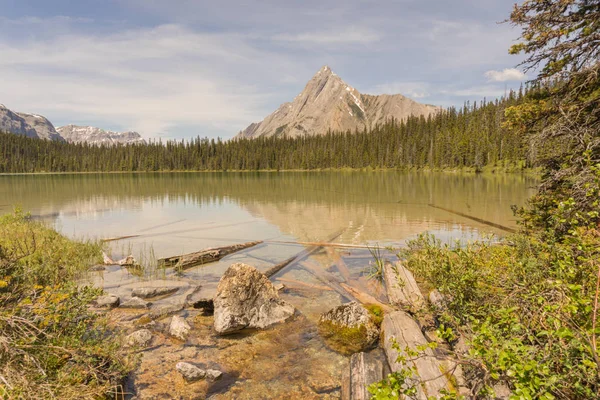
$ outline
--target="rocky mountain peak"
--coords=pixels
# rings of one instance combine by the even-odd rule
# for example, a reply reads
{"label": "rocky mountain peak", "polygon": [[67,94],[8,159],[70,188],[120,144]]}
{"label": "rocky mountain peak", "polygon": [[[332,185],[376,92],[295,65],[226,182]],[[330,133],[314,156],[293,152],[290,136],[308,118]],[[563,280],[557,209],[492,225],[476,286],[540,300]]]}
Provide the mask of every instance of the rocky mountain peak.
{"label": "rocky mountain peak", "polygon": [[331,131],[349,131],[369,129],[392,118],[403,120],[412,115],[418,116],[422,115],[426,117],[440,111],[440,107],[418,103],[401,95],[364,95],[348,84],[331,70],[330,66],[326,65],[319,69],[306,85],[303,91],[290,102],[282,104],[277,110],[258,123],[252,123],[236,137],[254,138],[261,136],[284,136],[321,135]]}
{"label": "rocky mountain peak", "polygon": [[123,132],[106,131],[100,128],[89,126],[80,126],[71,124],[57,128],[57,132],[69,143],[86,143],[98,145],[106,144],[107,145],[141,143],[146,143],[139,133],[131,131]]}

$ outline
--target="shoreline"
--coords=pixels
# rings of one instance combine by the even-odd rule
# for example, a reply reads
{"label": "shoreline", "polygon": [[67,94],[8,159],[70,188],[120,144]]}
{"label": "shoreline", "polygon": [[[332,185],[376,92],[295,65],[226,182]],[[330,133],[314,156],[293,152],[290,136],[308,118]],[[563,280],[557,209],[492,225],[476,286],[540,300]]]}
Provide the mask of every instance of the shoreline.
{"label": "shoreline", "polygon": [[147,174],[154,173],[156,174],[183,173],[289,173],[334,172],[371,172],[375,173],[388,172],[446,173],[450,174],[497,175],[503,174],[512,175],[522,175],[538,177],[541,176],[541,168],[528,168],[493,166],[487,166],[478,170],[474,167],[454,168],[417,168],[413,167],[407,168],[333,168],[311,169],[283,169],[279,170],[275,169],[247,170],[170,170],[148,171],[76,171],[54,172],[26,172],[0,173],[0,176],[44,175],[87,175],[110,174]]}

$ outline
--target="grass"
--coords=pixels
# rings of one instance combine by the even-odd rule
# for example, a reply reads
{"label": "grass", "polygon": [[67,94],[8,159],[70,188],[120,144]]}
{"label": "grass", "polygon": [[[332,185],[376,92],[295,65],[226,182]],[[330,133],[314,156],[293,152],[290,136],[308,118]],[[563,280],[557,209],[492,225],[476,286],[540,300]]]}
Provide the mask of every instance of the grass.
{"label": "grass", "polygon": [[101,261],[101,247],[98,243],[72,241],[40,222],[32,221],[27,215],[18,211],[13,214],[0,217],[0,398],[23,399],[57,398],[62,399],[89,399],[118,398],[121,383],[135,361],[122,348],[119,335],[111,332],[102,316],[90,309],[89,305],[102,291],[95,288],[77,286],[76,281],[91,265]]}

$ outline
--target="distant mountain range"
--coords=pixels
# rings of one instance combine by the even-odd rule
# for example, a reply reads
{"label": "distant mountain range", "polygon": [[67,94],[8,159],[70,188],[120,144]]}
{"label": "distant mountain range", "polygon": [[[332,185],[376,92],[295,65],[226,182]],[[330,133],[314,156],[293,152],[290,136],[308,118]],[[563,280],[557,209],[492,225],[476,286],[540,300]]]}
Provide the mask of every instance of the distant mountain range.
{"label": "distant mountain range", "polygon": [[362,94],[357,90],[346,83],[326,65],[317,72],[307,84],[302,92],[291,102],[284,103],[274,112],[260,122],[251,124],[237,135],[236,138],[248,138],[280,136],[295,137],[305,135],[321,135],[330,131],[340,131],[369,129],[392,118],[403,120],[410,116],[427,116],[440,112],[442,107],[419,103],[400,94],[388,95],[372,95]]}
{"label": "distant mountain range", "polygon": [[12,111],[0,104],[0,132],[4,132],[27,136],[27,137],[71,143],[86,143],[99,145],[103,144],[112,145],[116,144],[145,143],[145,140],[136,132],[121,132],[106,131],[99,128],[88,126],[67,125],[62,127],[55,128],[53,124],[46,118],[41,115],[16,112]]}

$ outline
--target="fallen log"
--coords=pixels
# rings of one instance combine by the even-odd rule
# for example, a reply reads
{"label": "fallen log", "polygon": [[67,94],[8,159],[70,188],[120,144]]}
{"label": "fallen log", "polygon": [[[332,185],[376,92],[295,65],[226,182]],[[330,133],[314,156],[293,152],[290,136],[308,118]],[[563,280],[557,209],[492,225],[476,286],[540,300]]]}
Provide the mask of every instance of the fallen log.
{"label": "fallen log", "polygon": [[457,211],[437,206],[433,204],[428,204],[430,207],[442,210],[465,218],[470,219],[477,222],[503,230],[510,233],[516,233],[515,229],[508,227],[489,221]]}
{"label": "fallen log", "polygon": [[385,262],[384,267],[384,282],[389,302],[395,306],[399,306],[408,310],[415,312],[424,305],[424,298],[417,284],[413,275],[409,270],[405,268],[401,262],[397,262],[395,265],[390,262]]}
{"label": "fallen log", "polygon": [[407,380],[418,390],[414,398],[420,400],[426,400],[431,397],[438,398],[444,390],[451,391],[455,389],[446,375],[449,371],[445,362],[437,358],[431,348],[425,348],[422,353],[415,357],[408,357],[405,363],[397,361],[399,355],[403,355],[406,348],[413,350],[427,346],[428,342],[417,323],[405,311],[395,311],[385,315],[381,328],[383,333],[383,346],[392,372],[399,372],[408,368],[414,369],[414,375]]}
{"label": "fallen log", "polygon": [[208,249],[197,252],[159,259],[158,264],[166,267],[173,266],[177,269],[181,270],[208,263],[217,261],[228,255],[244,249],[246,249],[262,243],[262,241],[254,241],[245,243],[222,247]]}
{"label": "fallen log", "polygon": [[325,291],[333,291],[332,287],[322,285],[318,285],[300,281],[292,279],[284,278],[279,277],[281,278],[277,278],[277,280],[286,283],[293,284],[306,287],[312,289],[320,290]]}
{"label": "fallen log", "polygon": [[346,282],[350,280],[350,272],[345,262],[341,256],[333,248],[327,247],[326,251],[328,255],[333,261],[333,263]]}
{"label": "fallen log", "polygon": [[99,241],[103,243],[114,241],[117,241],[126,239],[139,237],[141,235],[126,235],[124,236],[110,238],[102,239]]}
{"label": "fallen log", "polygon": [[371,399],[371,395],[368,391],[368,386],[385,378],[389,374],[389,369],[385,360],[385,356],[380,354],[382,349],[377,349],[367,353],[362,352],[353,354],[351,357],[348,368],[342,373],[342,379],[341,396],[342,400],[367,400]]}
{"label": "fallen log", "polygon": [[[272,267],[264,273],[268,278],[269,278],[279,272],[284,268],[293,263],[304,258],[306,258],[315,253],[322,246],[312,246],[302,250],[292,257],[288,259],[283,262]],[[329,240],[330,241],[337,239],[345,230],[344,228],[332,236]],[[287,242],[292,243],[296,244],[296,242]]]}
{"label": "fallen log", "polygon": [[330,243],[330,241],[335,239],[331,239],[327,242],[319,242],[301,241],[297,242],[289,241],[275,241],[277,240],[266,241],[266,243],[277,244],[294,244],[310,246],[327,247],[347,248],[364,249],[372,249],[373,246],[362,245],[358,245],[339,243]]}
{"label": "fallen log", "polygon": [[340,283],[340,285],[343,289],[349,293],[361,303],[364,304],[371,304],[379,306],[385,313],[393,311],[393,310],[389,305],[382,303],[374,297],[353,287],[349,285],[344,283]]}

